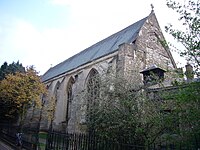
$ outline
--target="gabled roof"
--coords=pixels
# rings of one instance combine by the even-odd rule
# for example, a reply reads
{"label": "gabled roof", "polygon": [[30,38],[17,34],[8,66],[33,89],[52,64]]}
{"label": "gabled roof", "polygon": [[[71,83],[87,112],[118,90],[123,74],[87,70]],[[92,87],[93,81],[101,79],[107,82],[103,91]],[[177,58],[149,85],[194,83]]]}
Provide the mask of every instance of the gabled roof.
{"label": "gabled roof", "polygon": [[136,40],[136,39],[141,28],[148,17],[146,17],[138,21],[124,29],[114,34],[95,44],[77,54],[71,57],[55,66],[51,68],[42,76],[42,80],[43,82],[53,78],[67,72],[72,70],[78,67],[95,60],[99,58],[112,53],[116,51],[117,50],[119,45],[123,43],[130,43]]}
{"label": "gabled roof", "polygon": [[160,70],[164,72],[167,72],[165,70],[161,68],[154,64],[153,65],[145,69],[140,72],[141,73],[149,72],[155,70]]}

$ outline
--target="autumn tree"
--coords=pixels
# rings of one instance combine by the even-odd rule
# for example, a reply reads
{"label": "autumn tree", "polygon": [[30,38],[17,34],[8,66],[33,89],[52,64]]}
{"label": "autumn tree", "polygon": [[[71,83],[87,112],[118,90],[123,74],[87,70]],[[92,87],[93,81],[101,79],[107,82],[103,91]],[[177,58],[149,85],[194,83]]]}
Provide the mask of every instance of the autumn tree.
{"label": "autumn tree", "polygon": [[178,2],[174,0],[167,0],[167,6],[177,12],[179,15],[178,21],[182,23],[182,26],[178,29],[174,28],[174,27],[171,23],[170,25],[165,27],[167,32],[171,35],[179,42],[184,46],[183,50],[178,49],[180,53],[180,57],[181,56],[185,57],[188,61],[191,61],[194,65],[196,69],[196,73],[199,77],[200,61],[200,1],[198,0],[190,0],[182,1],[182,3]]}
{"label": "autumn tree", "polygon": [[3,113],[1,110],[1,120],[6,118],[7,119],[19,116],[20,118],[21,124],[25,116],[27,109],[34,104],[34,105],[39,106],[41,105],[41,94],[44,94],[46,91],[45,85],[40,81],[40,78],[37,73],[33,68],[34,67],[30,67],[26,69],[25,73],[16,72],[15,74],[10,74],[6,75],[5,79],[1,80],[0,83],[0,99],[1,107],[2,105],[4,109]]}

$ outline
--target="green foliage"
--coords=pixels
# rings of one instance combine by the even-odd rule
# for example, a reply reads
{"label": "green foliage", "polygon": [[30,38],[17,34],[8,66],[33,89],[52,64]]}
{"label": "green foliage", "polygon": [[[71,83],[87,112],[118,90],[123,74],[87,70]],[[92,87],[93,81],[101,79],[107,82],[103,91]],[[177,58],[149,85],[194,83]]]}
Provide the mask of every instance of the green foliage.
{"label": "green foliage", "polygon": [[[199,82],[195,82],[193,83],[185,84],[178,86],[171,91],[165,92],[167,93],[162,93],[162,98],[166,101],[171,101],[173,102],[173,106],[167,118],[169,120],[168,124],[171,128],[171,132],[177,136],[178,137],[180,138],[175,139],[183,142],[189,144],[189,145],[194,144],[198,145],[200,133],[200,84]],[[174,124],[176,124],[176,128],[175,129]]]}
{"label": "green foliage", "polygon": [[3,80],[4,79],[6,75],[11,74],[15,74],[16,72],[20,72],[24,73],[25,71],[25,67],[23,67],[23,65],[18,61],[17,63],[13,62],[13,63],[8,65],[7,62],[3,62],[5,63],[1,66],[0,71],[0,80]]}
{"label": "green foliage", "polygon": [[95,93],[99,93],[98,96],[91,96],[91,93],[87,94],[87,90],[82,93],[82,97],[86,103],[87,108],[86,111],[87,115],[86,124],[88,128],[88,131],[94,133],[101,138],[117,142],[126,143],[137,143],[137,145],[143,145],[148,146],[154,143],[160,143],[160,141],[181,143],[183,142],[187,145],[194,145],[200,135],[200,99],[199,101],[200,93],[200,83],[181,84],[177,86],[162,88],[151,90],[139,84],[140,81],[135,80],[133,81],[122,78],[109,74],[106,75],[101,75],[101,79],[99,80],[98,88],[99,92],[94,92]]}
{"label": "green foliage", "polygon": [[180,55],[184,57],[189,61],[191,61],[193,62],[196,69],[196,74],[199,75],[200,59],[200,1],[198,0],[188,0],[184,1],[184,4],[182,4],[173,0],[167,0],[167,6],[172,9],[176,11],[179,15],[180,16],[178,20],[178,21],[182,22],[182,26],[183,25],[181,29],[174,29],[173,25],[170,25],[165,27],[167,32],[170,34],[177,40],[181,43],[182,43],[185,48],[184,50],[180,50]]}
{"label": "green foliage", "polygon": [[114,89],[116,90],[112,91],[110,90],[111,86],[106,86],[107,81],[101,81],[101,86],[100,88],[104,91],[101,91],[102,96],[105,95],[104,99],[101,99],[101,96],[95,99],[96,103],[90,110],[87,115],[91,117],[90,118],[88,122],[87,121],[89,129],[93,129],[98,135],[109,140],[120,141],[124,140],[129,143],[129,140],[133,140],[137,138],[135,134],[136,132],[137,121],[136,114],[138,114],[138,109],[136,104],[137,102],[133,94],[129,91],[128,87],[123,84],[126,82],[121,82],[119,87],[118,81],[115,81]]}
{"label": "green foliage", "polygon": [[[166,122],[162,115],[160,115],[160,108],[163,104],[159,101],[154,101],[147,97],[148,94],[142,85],[138,84],[141,82],[137,81],[127,80],[123,78],[117,77],[114,75],[102,75],[101,78],[100,83],[98,87],[100,91],[99,96],[91,101],[91,94],[89,94],[85,91],[83,98],[85,99],[86,103],[90,103],[90,105],[84,104],[91,107],[87,110],[87,124],[89,132],[95,132],[95,134],[104,139],[111,140],[116,142],[127,143],[137,143],[137,145],[148,145],[156,141],[163,133],[167,127],[163,125],[166,123]],[[87,100],[90,99],[90,101]]]}

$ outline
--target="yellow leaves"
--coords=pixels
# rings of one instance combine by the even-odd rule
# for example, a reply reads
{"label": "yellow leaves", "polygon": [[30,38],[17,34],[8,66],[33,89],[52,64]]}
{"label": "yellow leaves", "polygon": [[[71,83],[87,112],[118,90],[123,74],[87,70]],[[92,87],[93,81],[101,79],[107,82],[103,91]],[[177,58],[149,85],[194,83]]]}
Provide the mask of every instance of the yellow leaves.
{"label": "yellow leaves", "polygon": [[34,101],[37,106],[41,105],[41,100],[40,98],[41,94],[45,94],[47,91],[45,86],[40,80],[40,78],[35,70],[31,68],[28,68],[25,73],[21,73],[17,72],[15,75],[11,74],[8,74],[4,80],[0,81],[0,100],[6,101],[10,101],[16,107],[12,109],[14,109],[16,108],[18,112],[21,112],[23,106],[28,106],[33,103]]}

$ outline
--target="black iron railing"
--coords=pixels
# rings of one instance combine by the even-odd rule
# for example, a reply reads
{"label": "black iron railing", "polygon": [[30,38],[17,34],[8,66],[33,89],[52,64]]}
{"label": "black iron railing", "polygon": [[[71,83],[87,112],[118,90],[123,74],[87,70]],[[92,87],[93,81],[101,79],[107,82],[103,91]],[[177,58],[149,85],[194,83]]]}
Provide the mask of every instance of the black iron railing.
{"label": "black iron railing", "polygon": [[75,134],[77,133],[70,134],[55,132],[49,132],[47,139],[48,139],[46,145],[46,150],[142,150],[146,148],[143,146],[129,144],[113,142],[114,141],[107,141],[92,135],[84,134]]}
{"label": "black iron railing", "polygon": [[196,143],[191,143],[189,144],[181,142],[165,141],[161,141],[148,145],[137,145],[136,141],[134,144],[130,143],[117,142],[105,140],[93,135],[83,134],[78,133],[80,134],[75,133],[71,134],[67,133],[61,133],[52,131],[48,133],[46,146],[46,150],[199,150],[200,145],[194,144]]}
{"label": "black iron railing", "polygon": [[[49,131],[48,134],[42,135],[45,137],[42,137],[43,141],[43,147],[42,149],[51,150],[199,150],[200,148],[200,135],[196,135],[193,141],[189,141],[191,142],[189,144],[182,141],[176,142],[178,141],[171,141],[159,140],[152,144],[146,145],[138,144],[137,142],[129,143],[125,141],[118,142],[114,141],[106,140],[94,135],[95,134],[90,134],[72,133],[74,134],[66,133],[62,133],[53,131]],[[39,135],[39,131],[38,129],[30,128],[23,128],[23,133],[22,137],[23,143],[23,148],[31,150],[35,150],[39,148],[41,149],[41,146],[38,141]],[[0,137],[8,141],[14,145],[16,144],[16,135],[18,127],[16,126],[10,126],[6,125],[8,126],[0,126]],[[45,143],[46,140],[46,145]]]}

